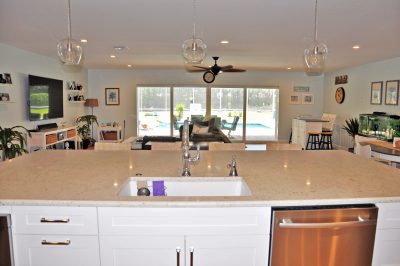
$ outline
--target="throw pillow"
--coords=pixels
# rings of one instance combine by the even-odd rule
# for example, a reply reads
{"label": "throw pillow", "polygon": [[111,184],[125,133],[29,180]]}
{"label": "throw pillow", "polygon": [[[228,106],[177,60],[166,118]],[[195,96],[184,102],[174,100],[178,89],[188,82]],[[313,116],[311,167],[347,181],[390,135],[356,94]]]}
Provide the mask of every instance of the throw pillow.
{"label": "throw pillow", "polygon": [[205,127],[200,125],[196,123],[193,126],[192,134],[203,134],[208,133],[208,126]]}

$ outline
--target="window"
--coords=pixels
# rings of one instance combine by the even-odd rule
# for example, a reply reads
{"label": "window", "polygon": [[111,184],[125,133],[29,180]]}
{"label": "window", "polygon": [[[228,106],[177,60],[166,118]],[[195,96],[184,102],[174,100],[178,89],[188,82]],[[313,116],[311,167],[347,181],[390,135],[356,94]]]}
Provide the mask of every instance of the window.
{"label": "window", "polygon": [[137,110],[138,123],[138,136],[153,135],[179,136],[179,128],[187,117],[192,122],[198,120],[202,120],[209,116],[214,119],[214,125],[218,127],[234,141],[239,141],[244,140],[248,141],[275,140],[278,138],[278,126],[279,92],[278,88],[246,88],[224,87],[197,87],[193,86],[177,87],[137,87],[138,111]]}
{"label": "window", "polygon": [[[220,128],[232,138],[243,140],[243,127],[244,91],[246,91],[242,88],[211,88],[211,115],[214,115],[220,123]],[[236,121],[235,122],[235,117],[240,120]]]}
{"label": "window", "polygon": [[206,114],[206,87],[173,87],[173,104],[174,108],[172,121],[173,121],[173,136],[179,136],[179,128],[183,123],[185,119],[189,118],[190,121],[199,120],[203,120]]}
{"label": "window", "polygon": [[137,114],[138,120],[137,124],[138,126],[138,136],[153,135],[170,135],[170,131],[171,119],[169,110],[170,110],[170,87],[137,87],[138,110]]}
{"label": "window", "polygon": [[278,119],[277,115],[279,94],[277,89],[251,88],[247,88],[247,100],[246,123],[246,140],[276,140],[278,137],[277,133],[278,125]]}

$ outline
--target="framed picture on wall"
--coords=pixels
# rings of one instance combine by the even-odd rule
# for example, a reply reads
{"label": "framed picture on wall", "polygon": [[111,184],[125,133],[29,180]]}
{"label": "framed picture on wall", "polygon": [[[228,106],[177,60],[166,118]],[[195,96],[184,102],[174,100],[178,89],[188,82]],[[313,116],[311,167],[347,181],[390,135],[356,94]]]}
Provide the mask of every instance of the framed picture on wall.
{"label": "framed picture on wall", "polygon": [[105,104],[108,105],[119,105],[120,103],[120,97],[119,88],[105,88]]}
{"label": "framed picture on wall", "polygon": [[381,81],[379,82],[372,82],[371,85],[371,98],[370,103],[373,104],[378,105],[382,104],[382,92],[383,82]]}
{"label": "framed picture on wall", "polygon": [[301,104],[301,94],[297,93],[293,93],[289,95],[289,104]]}
{"label": "framed picture on wall", "polygon": [[399,84],[399,80],[392,80],[390,81],[386,81],[385,100],[385,104],[388,105],[397,105],[398,103]]}
{"label": "framed picture on wall", "polygon": [[314,104],[314,99],[313,94],[308,94],[304,93],[303,95],[302,93],[302,104]]}

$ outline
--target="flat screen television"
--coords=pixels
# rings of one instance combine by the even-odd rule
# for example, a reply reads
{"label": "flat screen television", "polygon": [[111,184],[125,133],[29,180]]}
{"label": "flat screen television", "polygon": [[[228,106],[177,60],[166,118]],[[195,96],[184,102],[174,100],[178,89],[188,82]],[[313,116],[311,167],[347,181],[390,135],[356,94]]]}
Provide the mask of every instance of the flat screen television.
{"label": "flat screen television", "polygon": [[54,79],[30,75],[29,76],[29,121],[38,121],[63,117],[63,81]]}

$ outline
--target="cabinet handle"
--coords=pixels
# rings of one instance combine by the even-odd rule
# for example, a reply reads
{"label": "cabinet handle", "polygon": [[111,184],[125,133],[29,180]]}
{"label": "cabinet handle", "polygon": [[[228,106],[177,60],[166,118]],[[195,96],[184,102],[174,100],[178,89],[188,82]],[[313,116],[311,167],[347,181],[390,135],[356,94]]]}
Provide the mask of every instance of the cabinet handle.
{"label": "cabinet handle", "polygon": [[178,248],[176,248],[176,252],[177,258],[176,257],[177,261],[177,266],[180,266],[180,254],[181,250],[178,246]]}
{"label": "cabinet handle", "polygon": [[49,241],[45,240],[42,240],[42,243],[40,244],[45,245],[61,245],[65,246],[66,245],[70,245],[71,243],[71,241],[69,240],[58,242]]}
{"label": "cabinet handle", "polygon": [[188,250],[190,250],[190,266],[191,266],[195,265],[193,264],[194,258],[194,248],[192,247]]}
{"label": "cabinet handle", "polygon": [[42,223],[69,223],[70,221],[70,219],[69,218],[63,219],[48,219],[44,217],[42,217],[40,221]]}

